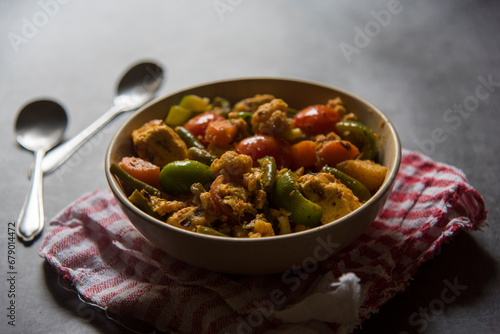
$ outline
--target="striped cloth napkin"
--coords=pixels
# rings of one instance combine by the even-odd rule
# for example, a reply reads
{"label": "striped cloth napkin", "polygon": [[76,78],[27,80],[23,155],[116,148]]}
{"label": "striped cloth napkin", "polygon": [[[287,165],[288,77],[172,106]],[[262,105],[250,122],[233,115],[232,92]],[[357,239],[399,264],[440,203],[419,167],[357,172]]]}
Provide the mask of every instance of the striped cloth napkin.
{"label": "striped cloth napkin", "polygon": [[133,227],[121,210],[110,192],[99,190],[84,196],[64,209],[49,223],[39,254],[56,269],[65,282],[70,283],[82,300],[106,310],[109,317],[132,319],[147,324],[165,332],[184,333],[290,333],[295,332],[348,333],[368,318],[397,293],[403,291],[420,265],[432,257],[440,245],[460,230],[478,230],[487,218],[484,203],[479,193],[469,185],[463,173],[454,167],[436,162],[418,153],[404,150],[401,167],[393,190],[385,206],[370,227],[350,246],[313,267],[273,275],[241,277],[216,273],[194,267],[173,258],[151,244]]}

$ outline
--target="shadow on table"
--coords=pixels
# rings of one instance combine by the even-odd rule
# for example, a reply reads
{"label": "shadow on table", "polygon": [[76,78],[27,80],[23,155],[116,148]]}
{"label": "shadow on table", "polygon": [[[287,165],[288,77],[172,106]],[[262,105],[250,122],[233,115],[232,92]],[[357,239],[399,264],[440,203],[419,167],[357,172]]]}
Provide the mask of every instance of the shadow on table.
{"label": "shadow on table", "polygon": [[57,304],[66,310],[75,317],[75,319],[83,324],[96,328],[99,332],[107,334],[115,334],[150,333],[161,334],[152,327],[129,318],[119,319],[120,324],[116,322],[116,318],[112,317],[114,320],[110,319],[104,310],[86,303],[81,300],[78,295],[57,273],[47,262],[44,262],[43,268],[47,289],[52,295]]}
{"label": "shadow on table", "polygon": [[[483,291],[485,287],[497,274],[494,259],[481,248],[468,232],[456,234],[449,244],[443,245],[439,254],[428,262],[422,265],[405,291],[397,295],[380,309],[379,313],[374,315],[363,324],[362,328],[352,332],[356,334],[377,333],[397,333],[401,334],[414,333],[422,333],[432,328],[433,321],[439,322],[439,317],[454,308],[472,309],[476,301],[484,295]],[[448,329],[453,332],[452,326]]]}

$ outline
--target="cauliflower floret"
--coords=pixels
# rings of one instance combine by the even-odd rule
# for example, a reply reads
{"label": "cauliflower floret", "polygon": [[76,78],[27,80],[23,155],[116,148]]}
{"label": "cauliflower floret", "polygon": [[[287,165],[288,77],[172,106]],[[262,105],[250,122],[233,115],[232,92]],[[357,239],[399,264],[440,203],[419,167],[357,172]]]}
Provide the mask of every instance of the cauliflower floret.
{"label": "cauliflower floret", "polygon": [[188,205],[184,202],[175,200],[171,201],[158,197],[154,196],[150,196],[150,202],[153,207],[154,211],[160,215],[160,216],[164,216],[179,210],[187,206]]}
{"label": "cauliflower floret", "polygon": [[301,191],[305,197],[321,206],[323,210],[323,216],[321,220],[322,224],[326,224],[344,216],[353,211],[362,205],[358,198],[352,193],[353,192],[332,175],[328,173],[319,173],[314,175],[308,174],[301,176],[298,181]]}
{"label": "cauliflower floret", "polygon": [[250,192],[254,202],[255,207],[258,209],[262,209],[266,205],[267,201],[267,193],[261,188],[261,184],[262,172],[257,168],[252,168],[252,171],[244,174],[243,176],[242,185]]}
{"label": "cauliflower floret", "polygon": [[252,118],[252,129],[255,134],[265,134],[269,135],[290,131],[293,127],[293,121],[289,118],[287,116],[288,105],[281,99],[275,99],[270,102],[259,106]]}
{"label": "cauliflower floret", "polygon": [[252,200],[252,194],[244,187],[236,183],[232,182],[228,182],[221,185],[216,190],[223,203],[230,206],[232,210],[234,215],[238,217],[244,217],[248,215],[255,216],[257,213],[257,209],[254,204]]}
{"label": "cauliflower floret", "polygon": [[150,161],[161,168],[170,162],[178,160],[183,160],[187,158],[187,147],[183,140],[179,137],[175,131],[168,126],[161,120],[152,120],[133,132],[132,135],[135,151],[142,159]]}
{"label": "cauliflower floret", "polygon": [[275,234],[271,223],[267,221],[265,217],[261,214],[258,214],[253,220],[243,225],[233,225],[231,229],[231,236],[239,238],[259,238],[263,237],[274,236]]}
{"label": "cauliflower floret", "polygon": [[263,216],[264,215],[257,215],[257,217],[250,223],[251,227],[251,229],[249,232],[248,237],[251,238],[257,238],[270,236],[274,236],[275,234],[271,223],[266,220]]}
{"label": "cauliflower floret", "polygon": [[233,108],[233,111],[242,112],[255,112],[259,106],[265,103],[267,103],[273,100],[274,96],[267,94],[258,94],[253,97],[244,99],[236,103]]}
{"label": "cauliflower floret", "polygon": [[205,215],[205,211],[201,208],[196,206],[188,206],[177,211],[171,216],[166,220],[166,223],[177,227],[191,231],[196,231],[196,226],[200,225],[205,226],[209,226],[210,222],[207,215]]}
{"label": "cauliflower floret", "polygon": [[339,115],[342,119],[347,113],[346,108],[344,107],[342,99],[339,97],[335,97],[337,98],[332,99],[327,102],[326,106],[335,110]]}
{"label": "cauliflower floret", "polygon": [[221,157],[215,160],[212,164],[210,168],[211,172],[216,175],[225,174],[229,176],[242,178],[245,173],[249,173],[252,169],[253,161],[251,157],[247,155],[239,154],[233,151],[229,151],[224,153]]}

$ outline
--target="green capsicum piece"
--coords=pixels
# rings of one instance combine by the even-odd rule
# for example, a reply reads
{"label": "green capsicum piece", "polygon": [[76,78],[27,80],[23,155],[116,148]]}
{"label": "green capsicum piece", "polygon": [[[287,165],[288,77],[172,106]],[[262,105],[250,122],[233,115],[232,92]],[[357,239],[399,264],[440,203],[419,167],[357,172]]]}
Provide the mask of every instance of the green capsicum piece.
{"label": "green capsicum piece", "polygon": [[166,193],[175,195],[180,194],[189,193],[191,185],[195,183],[201,183],[203,186],[214,181],[216,177],[210,172],[210,167],[200,162],[193,160],[183,160],[181,161],[172,161],[161,169],[159,181],[161,186]]}
{"label": "green capsicum piece", "polygon": [[376,141],[372,129],[360,122],[354,121],[343,121],[336,123],[335,128],[341,133],[348,133],[346,139],[353,142],[354,145],[360,149],[360,159],[375,160],[377,154],[377,150]]}
{"label": "green capsicum piece", "polygon": [[272,191],[276,178],[277,168],[276,163],[274,157],[270,156],[266,156],[257,160],[260,166],[262,171],[262,175],[260,180],[262,188],[264,191],[268,192]]}
{"label": "green capsicum piece", "polygon": [[359,181],[351,177],[339,170],[330,166],[325,166],[322,168],[322,172],[330,173],[337,179],[341,181],[344,185],[350,189],[353,193],[361,202],[365,202],[370,199],[371,195],[370,191]]}
{"label": "green capsicum piece", "polygon": [[146,213],[158,219],[161,219],[160,215],[156,212],[151,204],[148,200],[140,191],[136,189],[129,197],[129,200],[140,209]]}
{"label": "green capsicum piece", "polygon": [[205,146],[188,130],[182,126],[175,126],[175,131],[179,136],[186,144],[188,148],[195,147],[201,149],[205,149]]}
{"label": "green capsicum piece", "polygon": [[137,190],[139,191],[144,190],[151,195],[161,197],[161,192],[154,187],[135,178],[129,174],[124,170],[116,163],[112,163],[110,166],[110,172],[120,179],[122,181],[132,190]]}
{"label": "green capsicum piece", "polygon": [[169,111],[165,120],[165,124],[166,124],[171,127],[174,127],[183,124],[189,120],[192,116],[192,111],[188,109],[178,105],[174,105],[170,107]]}
{"label": "green capsicum piece", "polygon": [[207,98],[203,98],[199,96],[190,94],[192,95],[184,95],[178,105],[182,107],[197,113],[206,111],[210,109],[210,106],[209,101]]}
{"label": "green capsicum piece", "polygon": [[305,198],[299,191],[297,182],[298,178],[296,174],[288,170],[277,178],[273,190],[272,202],[275,207],[284,209],[291,212],[289,218],[292,222],[312,227],[320,225],[323,212],[321,206]]}

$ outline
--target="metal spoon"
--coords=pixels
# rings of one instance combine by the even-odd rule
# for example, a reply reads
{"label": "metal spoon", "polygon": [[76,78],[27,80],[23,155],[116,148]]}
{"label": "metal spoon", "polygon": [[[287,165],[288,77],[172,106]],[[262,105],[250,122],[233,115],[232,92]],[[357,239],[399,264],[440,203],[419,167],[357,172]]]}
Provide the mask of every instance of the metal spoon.
{"label": "metal spoon", "polygon": [[113,101],[113,106],[99,118],[72,139],[52,150],[46,155],[42,162],[42,171],[49,174],[70,157],[78,148],[95,134],[100,129],[120,113],[137,109],[152,99],[159,88],[163,80],[163,70],[159,65],[149,62],[137,64],[128,70],[122,78],[118,85],[117,94]]}
{"label": "metal spoon", "polygon": [[35,153],[35,160],[30,189],[24,203],[18,218],[17,235],[25,241],[31,241],[43,230],[44,224],[43,191],[43,172],[41,168],[42,160],[46,152],[57,144],[61,139],[67,124],[67,115],[63,108],[55,102],[47,100],[39,100],[31,103],[25,106],[20,112],[15,124],[16,138],[19,144],[25,148]]}

